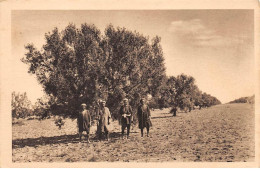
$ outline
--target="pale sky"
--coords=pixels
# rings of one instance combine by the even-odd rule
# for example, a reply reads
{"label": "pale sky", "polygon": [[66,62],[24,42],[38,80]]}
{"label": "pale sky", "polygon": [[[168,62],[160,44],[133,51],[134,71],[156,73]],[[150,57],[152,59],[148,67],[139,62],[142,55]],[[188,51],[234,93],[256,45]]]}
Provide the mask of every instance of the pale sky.
{"label": "pale sky", "polygon": [[35,77],[27,73],[28,66],[20,61],[26,52],[24,46],[28,43],[34,43],[40,50],[44,42],[44,34],[51,31],[55,26],[62,30],[70,23],[74,23],[79,27],[83,23],[95,24],[103,33],[106,26],[111,23],[115,26],[125,27],[130,30],[136,31],[152,38],[157,35],[161,37],[166,67],[166,74],[169,76],[176,76],[182,73],[193,76],[199,89],[216,97],[223,103],[245,96],[250,96],[254,94],[254,19],[253,10],[153,10],[145,10],[133,11],[129,10],[119,11],[58,11],[12,11],[12,41],[13,73],[15,76],[15,83],[12,87],[14,91],[21,92],[27,92],[30,100],[34,102],[43,95],[42,88],[37,82]]}

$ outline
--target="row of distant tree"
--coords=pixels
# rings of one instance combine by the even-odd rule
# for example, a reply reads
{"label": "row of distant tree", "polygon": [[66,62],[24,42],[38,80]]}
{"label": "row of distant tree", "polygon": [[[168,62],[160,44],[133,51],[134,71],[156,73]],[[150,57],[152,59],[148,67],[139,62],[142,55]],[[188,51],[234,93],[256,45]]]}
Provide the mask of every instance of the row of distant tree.
{"label": "row of distant tree", "polygon": [[190,111],[196,108],[209,107],[215,105],[221,104],[221,103],[217,98],[199,90],[199,89],[195,83],[195,79],[191,76],[186,76],[188,75],[181,74],[176,77],[172,76],[166,79],[159,92],[150,102],[150,106],[154,108],[165,108],[169,107],[174,108],[178,108],[181,110]]}
{"label": "row of distant tree", "polygon": [[242,97],[229,102],[230,103],[247,103],[254,104],[255,102],[255,95],[248,97]]}
{"label": "row of distant tree", "polygon": [[[99,99],[103,99],[107,101],[107,105],[110,109],[114,117],[116,117],[123,98],[128,98],[133,109],[136,110],[142,97],[151,97],[149,103],[152,108],[161,108],[168,107],[192,110],[193,106],[207,107],[221,103],[218,99],[208,94],[201,92],[195,84],[195,78],[182,74],[176,77],[170,77],[166,76],[163,52],[160,42],[162,40],[157,36],[151,39],[135,31],[131,31],[123,28],[108,25],[103,34],[95,25],[83,24],[78,29],[74,24],[69,24],[65,29],[60,31],[56,28],[51,32],[45,34],[45,42],[41,50],[37,50],[33,44],[26,45],[27,52],[21,61],[29,66],[28,72],[35,75],[48,97],[45,111],[50,111],[55,115],[61,115],[65,117],[75,118],[79,109],[81,103],[86,103],[90,108],[97,106]],[[39,114],[43,108],[39,108]]]}
{"label": "row of distant tree", "polygon": [[26,92],[21,93],[13,91],[12,94],[11,107],[12,105],[12,118],[25,118],[35,116],[38,118],[45,118],[49,115],[51,103],[50,99],[46,96],[38,99],[37,100],[33,105],[32,103],[29,99]]}

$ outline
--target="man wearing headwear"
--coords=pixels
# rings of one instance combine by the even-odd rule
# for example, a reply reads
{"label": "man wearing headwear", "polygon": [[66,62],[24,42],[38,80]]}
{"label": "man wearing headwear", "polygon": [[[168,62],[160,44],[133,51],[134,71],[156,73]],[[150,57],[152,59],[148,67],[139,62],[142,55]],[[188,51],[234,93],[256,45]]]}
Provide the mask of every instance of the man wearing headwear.
{"label": "man wearing headwear", "polygon": [[87,135],[86,136],[88,144],[90,142],[89,139],[89,135],[91,123],[91,117],[90,113],[87,109],[86,107],[87,107],[85,103],[84,103],[82,104],[81,105],[81,111],[79,112],[78,119],[79,136],[80,142],[81,140],[81,139],[83,131],[86,131]]}
{"label": "man wearing headwear", "polygon": [[151,120],[150,110],[148,106],[145,104],[145,100],[143,97],[140,101],[140,106],[138,108],[137,113],[139,124],[139,129],[141,129],[141,137],[143,137],[143,129],[146,128],[147,130],[147,137],[149,137],[149,129],[152,125]]}
{"label": "man wearing headwear", "polygon": [[121,106],[119,113],[120,118],[121,116],[122,132],[122,138],[124,138],[124,131],[126,127],[127,129],[127,139],[129,138],[130,130],[131,123],[133,115],[131,106],[129,105],[128,100],[126,97],[123,101],[123,106]]}
{"label": "man wearing headwear", "polygon": [[102,101],[100,105],[100,108],[98,110],[98,128],[97,132],[98,130],[99,139],[101,139],[102,133],[105,133],[106,139],[109,140],[109,131],[108,126],[110,123],[109,121],[111,117],[111,114],[108,108],[106,107],[105,106],[106,102],[104,101]]}

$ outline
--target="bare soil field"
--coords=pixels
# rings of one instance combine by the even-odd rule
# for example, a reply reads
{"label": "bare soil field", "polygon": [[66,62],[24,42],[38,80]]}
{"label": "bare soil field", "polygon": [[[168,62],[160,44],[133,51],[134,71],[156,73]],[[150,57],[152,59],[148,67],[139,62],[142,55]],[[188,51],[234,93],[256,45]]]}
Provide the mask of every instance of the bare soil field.
{"label": "bare soil field", "polygon": [[254,161],[255,155],[255,137],[254,135],[255,125],[254,105],[248,104],[224,104],[200,110],[194,110],[189,113],[177,113],[177,117],[172,117],[168,109],[152,111],[152,120],[153,126],[150,132],[150,137],[141,138],[139,129],[137,125],[131,129],[130,139],[124,140],[120,138],[120,126],[117,121],[112,122],[111,127],[111,137],[110,141],[98,141],[95,137],[96,125],[91,126],[91,144],[85,142],[79,143],[77,132],[76,120],[66,119],[64,127],[60,130],[54,123],[53,118],[40,121],[36,120],[18,120],[22,123],[13,125],[13,143],[12,158],[13,162],[96,162],[103,161],[114,162],[118,161],[123,162],[191,162],[245,162]]}

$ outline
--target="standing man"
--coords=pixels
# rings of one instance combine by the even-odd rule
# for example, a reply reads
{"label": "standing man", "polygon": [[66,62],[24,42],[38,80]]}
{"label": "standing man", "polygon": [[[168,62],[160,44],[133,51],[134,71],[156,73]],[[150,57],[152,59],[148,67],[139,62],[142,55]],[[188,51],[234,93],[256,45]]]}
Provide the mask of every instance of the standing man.
{"label": "standing man", "polygon": [[149,129],[152,125],[151,120],[150,110],[148,106],[145,104],[145,100],[143,97],[140,101],[140,106],[138,107],[137,116],[138,114],[139,125],[139,129],[141,129],[141,137],[143,137],[143,129],[146,128],[147,130],[147,137],[149,137]]}
{"label": "standing man", "polygon": [[86,134],[87,142],[90,143],[89,139],[89,135],[91,123],[91,117],[90,113],[87,109],[86,107],[87,107],[85,103],[84,103],[82,104],[81,105],[81,111],[79,113],[78,120],[79,136],[80,142],[81,140],[81,139],[83,131],[86,131],[87,135]]}
{"label": "standing man", "polygon": [[128,100],[126,97],[124,100],[123,98],[123,106],[121,106],[119,113],[120,118],[121,116],[122,132],[122,137],[124,140],[124,131],[126,127],[127,129],[127,139],[129,138],[130,130],[130,128],[132,120],[133,115],[131,106],[129,105]]}
{"label": "standing man", "polygon": [[106,102],[105,101],[101,101],[100,108],[98,110],[98,120],[99,118],[98,125],[98,130],[97,130],[99,135],[99,139],[101,139],[102,135],[102,133],[105,133],[106,139],[109,140],[109,132],[108,125],[110,124],[109,119],[110,121],[111,115],[109,109],[106,107],[105,106]]}

